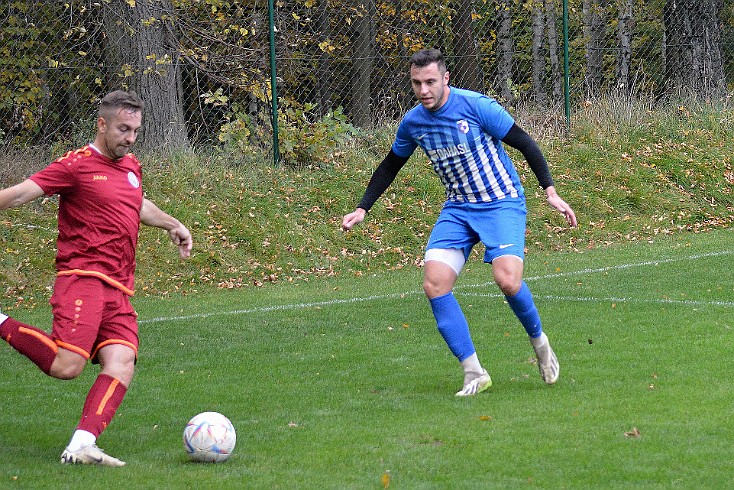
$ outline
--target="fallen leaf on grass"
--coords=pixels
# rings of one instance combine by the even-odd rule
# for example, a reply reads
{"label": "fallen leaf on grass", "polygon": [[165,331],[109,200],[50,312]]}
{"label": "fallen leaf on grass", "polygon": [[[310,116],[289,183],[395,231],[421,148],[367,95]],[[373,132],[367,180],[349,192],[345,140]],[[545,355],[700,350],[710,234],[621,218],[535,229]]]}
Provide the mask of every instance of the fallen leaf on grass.
{"label": "fallen leaf on grass", "polygon": [[383,487],[383,488],[387,489],[388,488],[390,484],[391,478],[390,470],[386,470],[381,476],[381,483]]}
{"label": "fallen leaf on grass", "polygon": [[629,431],[625,432],[624,435],[626,437],[630,437],[637,438],[641,436],[641,434],[638,428],[634,427]]}

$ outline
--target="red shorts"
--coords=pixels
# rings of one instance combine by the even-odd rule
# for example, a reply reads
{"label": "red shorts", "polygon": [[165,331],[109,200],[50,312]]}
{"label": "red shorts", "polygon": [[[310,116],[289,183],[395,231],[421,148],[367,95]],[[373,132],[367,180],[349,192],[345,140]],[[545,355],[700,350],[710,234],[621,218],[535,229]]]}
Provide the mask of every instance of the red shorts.
{"label": "red shorts", "polygon": [[95,277],[75,275],[57,276],[50,301],[53,314],[52,338],[62,348],[73,351],[95,362],[99,349],[109,344],[120,344],[128,346],[134,350],[137,357],[139,343],[138,336],[137,314],[131,304],[129,297],[120,290]]}

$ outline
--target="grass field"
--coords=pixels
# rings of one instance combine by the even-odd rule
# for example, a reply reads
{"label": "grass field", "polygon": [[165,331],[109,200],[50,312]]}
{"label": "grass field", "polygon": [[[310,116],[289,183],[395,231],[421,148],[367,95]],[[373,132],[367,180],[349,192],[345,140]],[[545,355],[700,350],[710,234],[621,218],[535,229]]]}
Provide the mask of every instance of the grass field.
{"label": "grass field", "polygon": [[[467,400],[453,397],[462,382],[459,367],[440,338],[420,288],[420,269],[412,268],[361,277],[340,277],[164,299],[140,298],[134,302],[140,315],[142,347],[136,378],[115,420],[99,440],[100,447],[128,462],[126,468],[64,467],[57,461],[78,419],[83,399],[97,369],[91,367],[77,380],[65,382],[45,378],[28,361],[0,342],[0,488],[384,488],[611,488],[724,488],[734,479],[734,427],[732,423],[734,295],[734,232],[728,229],[708,233],[675,235],[645,243],[612,246],[581,253],[529,254],[525,274],[561,363],[561,378],[554,387],[540,381],[527,338],[491,282],[488,268],[475,260],[469,263],[455,291],[470,321],[478,353],[495,381],[491,390]],[[232,420],[238,432],[237,450],[228,462],[217,465],[188,463],[181,442],[182,429],[191,415],[208,410],[220,411]],[[51,322],[47,307],[17,312],[19,319],[48,328]]]}

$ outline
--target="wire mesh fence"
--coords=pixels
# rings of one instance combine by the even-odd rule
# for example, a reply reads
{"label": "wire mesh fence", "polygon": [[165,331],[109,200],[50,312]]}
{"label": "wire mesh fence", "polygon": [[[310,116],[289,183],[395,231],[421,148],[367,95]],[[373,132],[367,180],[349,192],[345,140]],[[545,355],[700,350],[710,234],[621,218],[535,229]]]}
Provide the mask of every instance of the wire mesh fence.
{"label": "wire mesh fence", "polygon": [[[445,52],[453,85],[485,92],[510,106],[522,105],[553,114],[593,98],[616,96],[644,98],[655,101],[694,96],[715,103],[726,102],[734,85],[734,0],[451,0],[445,3],[426,0],[47,0],[9,0],[0,5],[0,145],[19,147],[54,142],[83,143],[93,135],[97,101],[112,88],[136,90],[146,102],[146,116],[139,144],[148,149],[229,146],[244,152],[254,148],[272,152],[274,121],[286,156],[310,138],[313,146],[333,141],[353,130],[396,120],[415,103],[408,79],[408,59],[417,48],[436,47]],[[274,116],[273,86],[277,104],[277,120]]]}

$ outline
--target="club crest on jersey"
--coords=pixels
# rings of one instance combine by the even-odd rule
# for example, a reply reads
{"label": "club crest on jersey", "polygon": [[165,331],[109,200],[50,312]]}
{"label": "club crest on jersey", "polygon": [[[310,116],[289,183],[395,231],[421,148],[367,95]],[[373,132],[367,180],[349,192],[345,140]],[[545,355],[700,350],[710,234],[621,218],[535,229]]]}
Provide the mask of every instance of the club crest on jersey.
{"label": "club crest on jersey", "polygon": [[137,188],[141,185],[136,175],[131,171],[127,175],[129,183],[133,186],[131,187]]}
{"label": "club crest on jersey", "polygon": [[462,120],[457,121],[456,124],[457,128],[461,133],[466,134],[469,132],[469,125],[468,121],[462,119]]}

